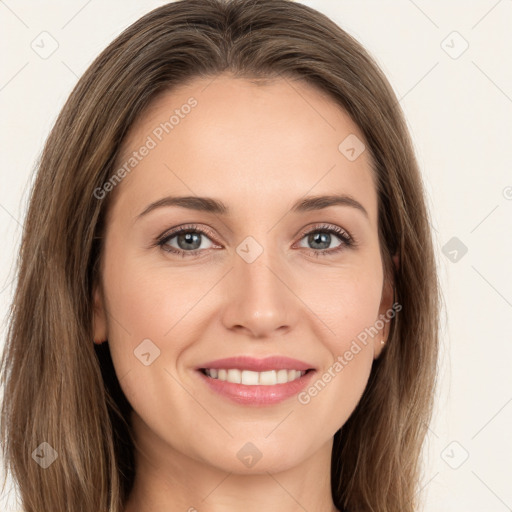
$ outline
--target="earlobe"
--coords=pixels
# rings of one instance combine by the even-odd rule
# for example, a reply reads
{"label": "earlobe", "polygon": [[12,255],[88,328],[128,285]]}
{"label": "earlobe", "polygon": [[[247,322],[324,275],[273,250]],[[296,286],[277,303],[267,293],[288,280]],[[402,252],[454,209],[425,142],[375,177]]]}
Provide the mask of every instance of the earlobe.
{"label": "earlobe", "polygon": [[385,292],[382,297],[381,306],[379,309],[379,316],[376,321],[375,324],[379,331],[375,336],[373,340],[374,354],[374,359],[376,359],[380,356],[382,351],[385,347],[388,340],[389,330],[389,324],[390,320],[388,311],[391,309],[393,300],[394,290],[392,285],[388,284]]}
{"label": "earlobe", "polygon": [[[385,281],[379,311],[379,316],[376,322],[379,332],[374,338],[374,359],[377,359],[388,342],[390,324],[392,316],[390,312],[392,310],[395,297],[395,288],[394,282]],[[399,256],[397,252],[392,258],[396,271],[399,267]]]}
{"label": "earlobe", "polygon": [[100,344],[107,340],[107,331],[106,316],[105,312],[103,296],[102,291],[100,286],[95,286],[93,293],[93,326],[94,344]]}
{"label": "earlobe", "polygon": [[397,253],[392,257],[394,265],[396,270],[398,270],[400,263],[399,258],[399,254]]}

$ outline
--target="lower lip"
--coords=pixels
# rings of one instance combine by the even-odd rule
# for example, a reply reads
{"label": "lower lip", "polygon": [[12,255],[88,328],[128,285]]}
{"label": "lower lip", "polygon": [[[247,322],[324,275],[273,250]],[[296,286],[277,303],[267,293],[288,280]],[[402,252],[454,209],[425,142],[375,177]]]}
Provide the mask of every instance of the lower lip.
{"label": "lower lip", "polygon": [[264,406],[279,403],[297,394],[306,387],[315,372],[313,369],[309,371],[301,377],[290,382],[273,385],[249,385],[237,384],[212,378],[197,370],[197,372],[206,384],[214,391],[238,404],[258,406]]}

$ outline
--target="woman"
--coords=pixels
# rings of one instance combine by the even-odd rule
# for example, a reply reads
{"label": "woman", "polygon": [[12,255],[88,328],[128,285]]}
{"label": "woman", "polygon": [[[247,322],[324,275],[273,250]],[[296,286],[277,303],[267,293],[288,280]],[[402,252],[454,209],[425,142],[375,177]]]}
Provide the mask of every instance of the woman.
{"label": "woman", "polygon": [[416,509],[420,452],[431,413],[437,361],[439,289],[423,185],[403,115],[388,81],[362,46],[320,12],[287,0],[226,1],[218,0],[184,0],[158,7],[125,30],[91,65],[70,95],[46,143],[29,205],[20,254],[19,276],[1,369],[5,388],[1,422],[5,461],[18,484],[24,511],[61,510],[99,511],[224,510],[412,511]]}

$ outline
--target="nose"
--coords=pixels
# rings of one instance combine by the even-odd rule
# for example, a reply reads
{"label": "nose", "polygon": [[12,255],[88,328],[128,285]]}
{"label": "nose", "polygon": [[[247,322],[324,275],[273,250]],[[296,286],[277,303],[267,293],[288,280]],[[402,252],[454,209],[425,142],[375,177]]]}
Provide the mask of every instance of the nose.
{"label": "nose", "polygon": [[226,285],[225,305],[222,319],[225,327],[230,330],[238,331],[254,338],[265,338],[284,334],[294,327],[300,315],[301,301],[294,293],[291,273],[286,271],[285,266],[267,251],[263,251],[254,261],[250,262],[236,255],[234,267],[227,277]]}

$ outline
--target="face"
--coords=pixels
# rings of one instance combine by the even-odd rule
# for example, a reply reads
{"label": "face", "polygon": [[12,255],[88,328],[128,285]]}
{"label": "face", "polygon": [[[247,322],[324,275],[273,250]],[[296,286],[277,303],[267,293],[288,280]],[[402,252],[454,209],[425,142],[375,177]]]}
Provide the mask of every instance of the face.
{"label": "face", "polygon": [[[172,453],[233,473],[277,471],[296,466],[327,444],[352,413],[364,391],[374,359],[378,357],[388,330],[377,321],[392,305],[392,288],[384,279],[378,239],[377,197],[368,150],[360,153],[363,135],[347,114],[321,92],[301,82],[281,79],[262,85],[222,75],[210,80],[197,80],[158,98],[128,134],[117,169],[132,157],[130,170],[115,188],[105,234],[101,283],[95,290],[95,342],[108,340],[115,370],[124,393],[134,409],[132,419],[136,432],[155,453]],[[218,359],[245,356],[259,360],[272,356],[290,357],[297,362],[272,361],[257,375],[248,361],[212,363]],[[354,202],[307,202],[312,196],[349,196]],[[239,462],[256,447],[262,457],[253,469]],[[309,371],[297,380],[285,370],[301,364]],[[217,365],[217,380],[197,369]],[[196,197],[196,202],[161,201],[170,197]],[[225,208],[212,209],[213,202],[197,202],[197,198],[212,198]],[[363,336],[377,323],[379,334]],[[245,379],[237,385],[218,378]],[[257,387],[247,384],[254,377],[262,379]]]}

